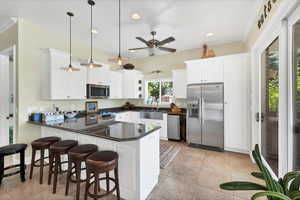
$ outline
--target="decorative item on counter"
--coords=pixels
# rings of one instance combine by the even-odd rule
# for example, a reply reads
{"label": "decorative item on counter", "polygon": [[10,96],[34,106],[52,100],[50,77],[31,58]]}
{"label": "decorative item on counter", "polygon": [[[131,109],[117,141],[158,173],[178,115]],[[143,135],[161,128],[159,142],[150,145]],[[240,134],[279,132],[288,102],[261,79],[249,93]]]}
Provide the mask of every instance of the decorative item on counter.
{"label": "decorative item on counter", "polygon": [[128,64],[123,65],[123,68],[127,70],[132,70],[136,67],[132,64],[130,63],[126,63]]}
{"label": "decorative item on counter", "polygon": [[67,117],[65,118],[72,119],[76,117],[78,113],[75,111],[71,112],[66,112],[64,115]]}
{"label": "decorative item on counter", "polygon": [[42,115],[42,121],[48,123],[60,123],[64,122],[64,114],[61,112],[43,112]]}
{"label": "decorative item on counter", "polygon": [[85,106],[86,108],[86,112],[87,114],[94,113],[98,112],[98,102],[96,101],[89,101],[91,102],[86,102]]}
{"label": "decorative item on counter", "polygon": [[130,102],[126,102],[125,105],[122,106],[122,109],[125,110],[131,110],[135,107],[132,103],[131,105]]}
{"label": "decorative item on counter", "polygon": [[201,57],[202,58],[207,58],[216,57],[216,55],[212,49],[208,49],[208,47],[205,43],[203,46],[203,53]]}
{"label": "decorative item on counter", "polygon": [[86,125],[93,125],[98,123],[98,115],[96,114],[88,114],[85,119]]}
{"label": "decorative item on counter", "polygon": [[42,118],[42,114],[40,113],[32,113],[30,116],[30,120],[36,122],[41,122]]}
{"label": "decorative item on counter", "polygon": [[179,113],[183,110],[177,106],[176,105],[175,103],[171,103],[170,106],[172,114],[173,113]]}

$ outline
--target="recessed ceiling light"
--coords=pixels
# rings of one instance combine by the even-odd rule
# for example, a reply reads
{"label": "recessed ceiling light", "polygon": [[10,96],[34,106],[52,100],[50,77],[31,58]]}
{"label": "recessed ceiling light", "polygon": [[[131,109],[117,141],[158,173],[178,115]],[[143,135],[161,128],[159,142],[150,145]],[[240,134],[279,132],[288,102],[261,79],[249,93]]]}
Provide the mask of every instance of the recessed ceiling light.
{"label": "recessed ceiling light", "polygon": [[138,13],[133,13],[131,16],[131,18],[135,20],[139,20],[141,17],[142,16]]}
{"label": "recessed ceiling light", "polygon": [[211,32],[210,32],[206,34],[207,37],[211,37],[215,34]]}
{"label": "recessed ceiling light", "polygon": [[134,50],[130,50],[131,53],[134,53],[136,51]]}
{"label": "recessed ceiling light", "polygon": [[98,34],[99,33],[97,29],[95,28],[93,28],[92,31],[93,34]]}

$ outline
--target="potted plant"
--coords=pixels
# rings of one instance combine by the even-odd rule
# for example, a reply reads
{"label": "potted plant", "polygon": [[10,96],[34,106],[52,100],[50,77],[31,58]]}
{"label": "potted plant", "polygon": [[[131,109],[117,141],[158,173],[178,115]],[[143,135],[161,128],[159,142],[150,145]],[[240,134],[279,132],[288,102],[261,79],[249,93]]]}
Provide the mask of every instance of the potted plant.
{"label": "potted plant", "polygon": [[265,181],[265,185],[263,185],[251,182],[245,182],[241,181],[229,182],[221,184],[219,188],[226,190],[255,190],[259,191],[252,196],[250,200],[255,200],[261,197],[267,197],[268,200],[300,200],[300,193],[299,189],[300,185],[300,172],[288,172],[284,177],[277,180],[273,178],[268,170],[264,165],[262,161],[261,156],[258,145],[255,145],[255,149],[251,152],[256,163],[260,170],[260,172],[252,172],[251,175],[257,178]]}

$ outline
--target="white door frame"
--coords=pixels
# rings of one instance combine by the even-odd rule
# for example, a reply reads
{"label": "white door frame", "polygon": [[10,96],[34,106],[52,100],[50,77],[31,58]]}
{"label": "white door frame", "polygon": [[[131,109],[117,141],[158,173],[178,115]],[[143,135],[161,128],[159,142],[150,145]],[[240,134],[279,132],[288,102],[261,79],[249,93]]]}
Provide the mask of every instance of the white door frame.
{"label": "white door frame", "polygon": [[14,97],[13,106],[13,143],[16,143],[16,139],[18,131],[17,126],[18,112],[17,103],[18,99],[17,92],[17,74],[16,61],[17,63],[16,57],[17,59],[16,52],[16,45],[14,45],[10,47],[1,51],[0,50],[0,55],[5,55],[9,56],[11,52],[12,54],[13,52],[13,99]]}
{"label": "white door frame", "polygon": [[294,11],[288,18],[286,24],[287,35],[288,41],[287,39],[288,57],[288,75],[289,73],[288,86],[289,84],[288,90],[289,94],[288,95],[288,112],[289,110],[288,121],[288,169],[289,171],[293,170],[293,135],[294,123],[293,125],[294,117],[294,112],[293,97],[295,96],[294,91],[294,78],[293,74],[294,72],[293,67],[294,69],[293,62],[293,32],[293,26],[296,22],[300,20],[300,5],[298,5],[298,6]]}
{"label": "white door frame", "polygon": [[[255,115],[257,112],[261,112],[261,56],[263,52],[271,43],[274,40],[279,36],[279,85],[279,117],[278,140],[278,169],[279,177],[288,171],[288,137],[286,133],[288,132],[288,97],[289,87],[288,82],[289,78],[288,67],[283,67],[287,65],[288,56],[287,47],[287,24],[286,19],[297,6],[300,2],[299,0],[287,0],[281,2],[277,10],[261,34],[259,38],[251,49],[251,80],[252,84],[251,97],[252,103],[251,107],[252,137],[252,149],[256,143],[257,144],[261,145],[261,123],[256,123]],[[273,175],[275,177],[274,172]]]}

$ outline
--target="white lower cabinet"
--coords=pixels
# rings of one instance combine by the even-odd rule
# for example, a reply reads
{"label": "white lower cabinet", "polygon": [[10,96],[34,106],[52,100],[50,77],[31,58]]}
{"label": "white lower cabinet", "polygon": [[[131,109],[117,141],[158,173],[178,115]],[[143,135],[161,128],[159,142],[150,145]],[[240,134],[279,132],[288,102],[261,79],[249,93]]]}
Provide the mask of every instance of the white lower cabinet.
{"label": "white lower cabinet", "polygon": [[[160,171],[159,162],[159,130],[156,131],[138,140],[118,142],[98,137],[80,134],[48,127],[42,127],[41,129],[42,137],[56,136],[64,140],[68,139],[77,140],[79,144],[92,144],[97,145],[99,151],[105,150],[109,150],[117,152],[119,156],[118,164],[119,166],[119,172],[120,194],[122,199],[139,200],[145,200],[149,195],[157,183]],[[100,182],[100,188],[106,189],[106,182],[104,181]],[[83,180],[86,176],[84,170],[82,174]],[[114,173],[112,172],[109,176],[114,177]],[[114,187],[114,183],[111,183],[110,188]],[[67,157],[63,157],[62,160],[65,161]]]}
{"label": "white lower cabinet", "polygon": [[162,120],[144,119],[140,118],[140,112],[134,111],[128,111],[124,112],[116,113],[115,120],[118,121],[134,123],[139,123],[152,125],[159,126],[161,127],[160,132],[160,139],[167,140],[168,140],[167,133],[167,114],[165,113],[163,114],[163,118]]}

